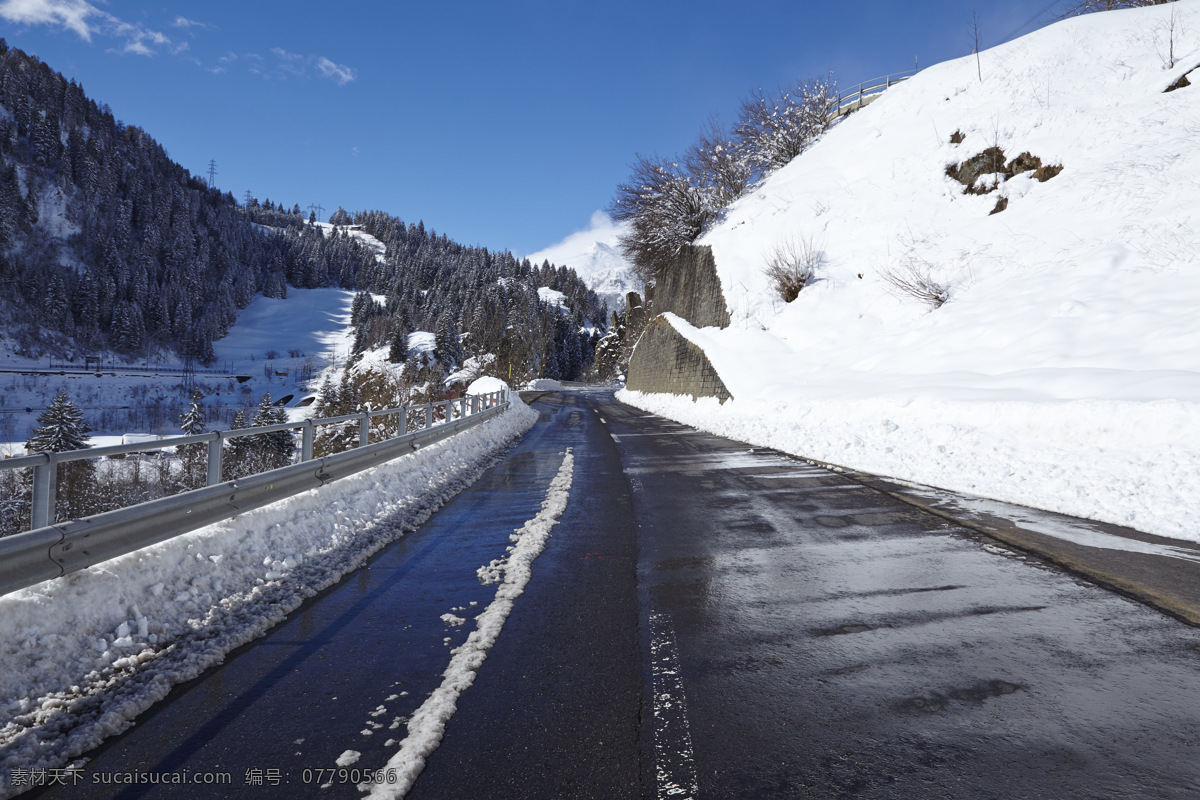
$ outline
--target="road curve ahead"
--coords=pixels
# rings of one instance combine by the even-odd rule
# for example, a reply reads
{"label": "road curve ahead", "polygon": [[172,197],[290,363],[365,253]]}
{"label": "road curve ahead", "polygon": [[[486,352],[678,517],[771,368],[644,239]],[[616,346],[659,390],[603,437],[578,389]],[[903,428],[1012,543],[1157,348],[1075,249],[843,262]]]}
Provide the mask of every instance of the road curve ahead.
{"label": "road curve ahead", "polygon": [[[535,515],[568,447],[575,461],[569,501],[501,633],[409,794],[409,798],[1179,798],[1200,796],[1200,636],[1184,623],[1023,556],[843,475],[691,429],[620,404],[607,392],[543,393],[534,403],[541,421],[505,459],[418,530],[376,556],[368,567],[309,603],[269,635],[186,687],[93,757],[83,776],[110,769],[228,770],[235,779],[226,797],[360,797],[357,787],[336,782],[325,790],[300,782],[304,768],[332,767],[343,751],[355,751],[359,769],[379,769],[395,753],[409,715],[440,682],[450,654],[496,589],[480,585],[474,570],[503,554],[510,533]],[[45,793],[49,797],[214,797],[191,787],[116,789],[82,785]],[[243,782],[255,768],[275,768],[284,779],[277,785]],[[452,609],[468,623],[456,628],[439,617]]]}

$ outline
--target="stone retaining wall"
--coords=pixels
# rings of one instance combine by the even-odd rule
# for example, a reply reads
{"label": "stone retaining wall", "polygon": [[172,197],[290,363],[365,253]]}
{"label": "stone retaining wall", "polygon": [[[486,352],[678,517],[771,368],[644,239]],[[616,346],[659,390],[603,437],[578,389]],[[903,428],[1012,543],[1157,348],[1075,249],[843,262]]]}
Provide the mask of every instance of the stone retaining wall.
{"label": "stone retaining wall", "polygon": [[726,305],[711,246],[684,246],[680,251],[670,269],[655,282],[652,295],[647,292],[647,302],[653,315],[671,312],[688,321],[697,328],[710,327],[726,328],[730,323],[730,315]]}
{"label": "stone retaining wall", "polygon": [[640,338],[630,360],[627,376],[627,388],[637,391],[706,397],[717,397],[723,404],[731,395],[702,349],[684,337],[664,317],[660,316],[652,320]]}

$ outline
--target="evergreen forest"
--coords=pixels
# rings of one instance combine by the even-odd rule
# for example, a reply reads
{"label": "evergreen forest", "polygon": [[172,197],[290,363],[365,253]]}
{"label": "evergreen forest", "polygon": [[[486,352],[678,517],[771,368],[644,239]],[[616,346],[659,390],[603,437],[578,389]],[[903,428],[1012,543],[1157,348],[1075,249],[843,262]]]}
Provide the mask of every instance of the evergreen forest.
{"label": "evergreen forest", "polygon": [[[406,360],[405,335],[422,329],[438,333],[435,371],[450,372],[472,355],[485,357],[490,372],[517,380],[541,377],[576,379],[587,375],[608,311],[573,271],[545,263],[535,266],[508,253],[459,244],[445,235],[376,210],[350,214],[339,208],[330,220],[334,228],[317,226],[298,206],[247,197],[244,204],[172,161],[163,146],[140,128],[117,121],[108,107],[88,98],[81,86],[0,38],[0,282],[10,289],[0,301],[0,332],[12,339],[20,355],[73,357],[102,351],[128,358],[171,355],[200,365],[213,361],[213,347],[257,293],[285,299],[289,288],[339,287],[361,291],[354,307],[355,354],[386,345],[393,361]],[[360,229],[386,244],[382,255],[350,230]],[[545,301],[537,290],[544,287],[563,293],[562,305]]]}

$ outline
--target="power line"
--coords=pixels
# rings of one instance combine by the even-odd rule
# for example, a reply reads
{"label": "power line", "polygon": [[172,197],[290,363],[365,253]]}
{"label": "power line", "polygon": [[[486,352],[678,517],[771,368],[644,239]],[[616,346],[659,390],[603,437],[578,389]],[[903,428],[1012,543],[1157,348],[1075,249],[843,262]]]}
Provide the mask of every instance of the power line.
{"label": "power line", "polygon": [[1056,6],[1060,5],[1061,0],[1054,0],[1050,4],[1015,29],[999,41],[997,45],[1006,43]]}

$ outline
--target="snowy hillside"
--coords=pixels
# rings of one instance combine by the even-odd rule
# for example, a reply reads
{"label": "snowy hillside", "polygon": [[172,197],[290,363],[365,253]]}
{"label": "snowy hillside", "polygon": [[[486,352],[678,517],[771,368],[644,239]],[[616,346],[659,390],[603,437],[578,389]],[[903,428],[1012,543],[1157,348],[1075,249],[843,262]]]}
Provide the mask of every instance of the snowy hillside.
{"label": "snowy hillside", "polygon": [[[1072,18],[974,57],[933,66],[840,123],[817,144],[733,205],[699,244],[711,244],[733,320],[730,329],[693,331],[736,399],[723,406],[647,396],[630,399],[690,423],[826,461],[991,497],[1119,523],[1160,534],[1200,541],[1200,309],[1200,149],[1200,84],[1164,92],[1200,63],[1200,1]],[[762,271],[771,251],[780,245],[814,253],[815,275],[791,304],[781,301]],[[995,146],[1003,152],[969,192],[946,172]],[[896,287],[900,277],[928,279],[949,294],[940,308]],[[1062,170],[1036,173],[1013,161],[1026,153]]]}
{"label": "snowy hillside", "polygon": [[558,243],[526,257],[535,265],[547,260],[557,266],[566,266],[575,270],[598,295],[607,302],[610,309],[623,308],[624,294],[632,290],[641,291],[633,278],[630,265],[620,253],[617,240],[622,228],[602,212],[597,211],[593,215],[588,229],[573,233]]}

